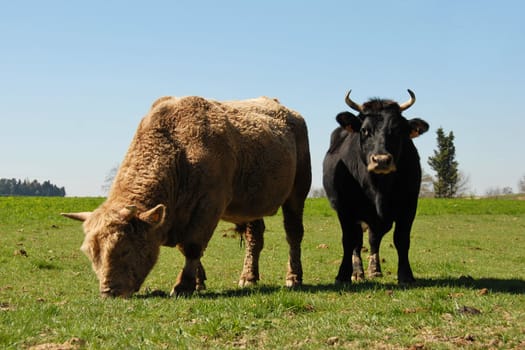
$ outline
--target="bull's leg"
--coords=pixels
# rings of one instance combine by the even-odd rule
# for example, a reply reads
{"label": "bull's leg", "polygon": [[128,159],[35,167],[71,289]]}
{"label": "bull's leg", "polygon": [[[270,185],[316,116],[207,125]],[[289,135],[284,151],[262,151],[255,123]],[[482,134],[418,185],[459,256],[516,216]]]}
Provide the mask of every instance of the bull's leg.
{"label": "bull's leg", "polygon": [[352,264],[353,270],[351,279],[353,280],[351,281],[360,281],[364,280],[364,271],[363,264],[361,256],[361,254],[363,243],[363,234],[361,231],[361,233],[357,238],[357,246],[354,248],[352,258]]}
{"label": "bull's leg", "polygon": [[263,234],[265,229],[264,221],[261,219],[242,225],[237,225],[237,229],[244,228],[244,236],[246,247],[246,251],[243,268],[239,281],[239,286],[244,287],[256,284],[259,279],[259,261],[260,253],[264,245],[264,238]]}
{"label": "bull's leg", "polygon": [[179,247],[185,257],[185,264],[182,271],[179,274],[177,278],[176,283],[170,294],[172,296],[181,296],[190,295],[197,289],[197,278],[201,279],[201,283],[204,271],[200,260],[203,250],[202,246],[195,244],[184,244]]}
{"label": "bull's leg", "polygon": [[197,267],[196,278],[196,285],[195,289],[198,291],[204,290],[206,289],[205,280],[207,279],[205,271],[203,266],[201,262],[199,262],[199,266]]}
{"label": "bull's leg", "polygon": [[353,263],[352,259],[357,248],[362,246],[362,234],[363,236],[361,225],[352,219],[348,218],[346,209],[342,208],[338,210],[338,216],[342,231],[343,258],[335,281],[336,284],[342,284],[351,283],[353,272]]}
{"label": "bull's leg", "polygon": [[398,255],[398,283],[402,284],[407,283],[412,283],[416,281],[413,275],[409,261],[408,255],[410,244],[410,234],[412,222],[407,223],[397,223],[394,232],[394,242]]}
{"label": "bull's leg", "polygon": [[303,278],[303,274],[301,258],[301,245],[304,234],[303,217],[303,213],[304,201],[298,201],[288,200],[282,207],[287,242],[289,246],[289,257],[287,265],[287,271],[285,283],[286,287],[296,287],[302,285]]}
{"label": "bull's leg", "polygon": [[367,277],[372,279],[376,277],[381,277],[383,276],[381,268],[380,261],[379,253],[381,241],[384,234],[382,233],[377,233],[371,229],[369,229],[369,234],[370,254],[368,260]]}

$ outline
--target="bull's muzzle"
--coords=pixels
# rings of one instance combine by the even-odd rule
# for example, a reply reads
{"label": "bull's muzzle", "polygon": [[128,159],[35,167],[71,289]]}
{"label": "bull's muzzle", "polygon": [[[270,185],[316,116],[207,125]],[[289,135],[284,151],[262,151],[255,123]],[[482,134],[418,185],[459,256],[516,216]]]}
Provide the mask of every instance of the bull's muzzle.
{"label": "bull's muzzle", "polygon": [[396,171],[396,167],[391,154],[372,154],[369,159],[368,168],[367,166],[368,171],[378,174],[388,174]]}
{"label": "bull's muzzle", "polygon": [[138,291],[139,288],[130,289],[129,287],[119,286],[111,285],[113,286],[101,286],[100,289],[100,295],[104,298],[111,298],[118,297],[127,298],[131,297],[134,292]]}
{"label": "bull's muzzle", "polygon": [[120,294],[117,290],[113,290],[108,288],[100,291],[100,295],[104,298],[112,298],[120,296]]}
{"label": "bull's muzzle", "polygon": [[115,289],[103,289],[105,290],[101,290],[100,293],[101,297],[106,298],[114,298],[118,297],[127,298],[131,297],[132,293],[132,292],[123,291]]}

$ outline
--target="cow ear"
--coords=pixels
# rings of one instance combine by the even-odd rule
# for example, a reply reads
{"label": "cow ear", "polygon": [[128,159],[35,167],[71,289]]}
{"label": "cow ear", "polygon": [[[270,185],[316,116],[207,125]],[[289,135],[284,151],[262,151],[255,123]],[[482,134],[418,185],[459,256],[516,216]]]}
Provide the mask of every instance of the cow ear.
{"label": "cow ear", "polygon": [[415,138],[428,131],[429,127],[429,124],[425,121],[421,119],[417,118],[416,118],[409,120],[410,132],[410,138]]}
{"label": "cow ear", "polygon": [[340,125],[343,128],[349,132],[357,132],[360,130],[362,121],[358,117],[353,114],[349,112],[345,111],[340,113],[336,116],[336,120]]}
{"label": "cow ear", "polygon": [[139,218],[144,221],[153,226],[156,227],[162,224],[164,221],[166,213],[166,209],[165,205],[161,204],[160,204],[155,207],[154,208],[140,214],[139,213]]}

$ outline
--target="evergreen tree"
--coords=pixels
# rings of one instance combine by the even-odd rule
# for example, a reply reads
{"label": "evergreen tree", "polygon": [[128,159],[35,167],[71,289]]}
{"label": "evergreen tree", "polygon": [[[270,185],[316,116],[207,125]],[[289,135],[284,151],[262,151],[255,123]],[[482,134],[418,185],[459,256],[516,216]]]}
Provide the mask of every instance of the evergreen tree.
{"label": "evergreen tree", "polygon": [[452,131],[446,136],[442,128],[437,129],[437,139],[438,149],[434,151],[434,156],[428,157],[428,163],[432,169],[436,172],[436,179],[433,183],[435,196],[437,198],[451,198],[455,196],[458,190],[459,180],[458,163],[455,159],[455,155],[454,136]]}

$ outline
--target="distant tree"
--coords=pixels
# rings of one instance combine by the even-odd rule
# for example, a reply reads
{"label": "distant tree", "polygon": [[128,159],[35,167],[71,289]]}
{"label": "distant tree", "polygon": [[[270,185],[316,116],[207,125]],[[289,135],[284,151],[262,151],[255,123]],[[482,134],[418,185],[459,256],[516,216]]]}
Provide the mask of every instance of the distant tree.
{"label": "distant tree", "polygon": [[460,197],[464,197],[469,195],[473,195],[470,188],[470,176],[465,174],[461,171],[459,171],[458,176],[457,189],[456,196]]}
{"label": "distant tree", "polygon": [[111,187],[114,179],[117,173],[119,168],[119,164],[115,164],[109,171],[106,176],[104,180],[104,184],[101,187],[101,191],[102,189],[103,193],[108,194]]}
{"label": "distant tree", "polygon": [[485,197],[496,197],[501,195],[501,189],[496,187],[489,187],[485,192]]}
{"label": "distant tree", "polygon": [[502,188],[500,187],[496,187],[490,188],[485,192],[485,196],[488,197],[496,197],[513,194],[513,191],[511,187],[507,186]]}
{"label": "distant tree", "polygon": [[422,197],[426,198],[430,197],[434,197],[433,184],[434,180],[432,176],[424,171],[423,171],[422,175],[419,198],[420,197]]}
{"label": "distant tree", "polygon": [[525,193],[525,176],[524,174],[518,182],[518,189],[519,193]]}
{"label": "distant tree", "polygon": [[313,188],[310,190],[309,197],[312,198],[322,198],[326,197],[326,193],[324,189],[322,188]]}
{"label": "distant tree", "polygon": [[437,129],[437,150],[434,150],[434,156],[428,157],[428,163],[432,169],[436,172],[436,179],[434,182],[434,189],[435,197],[440,198],[451,198],[457,195],[458,188],[459,176],[458,167],[458,163],[455,159],[455,155],[454,136],[451,130],[447,136],[441,127]]}

